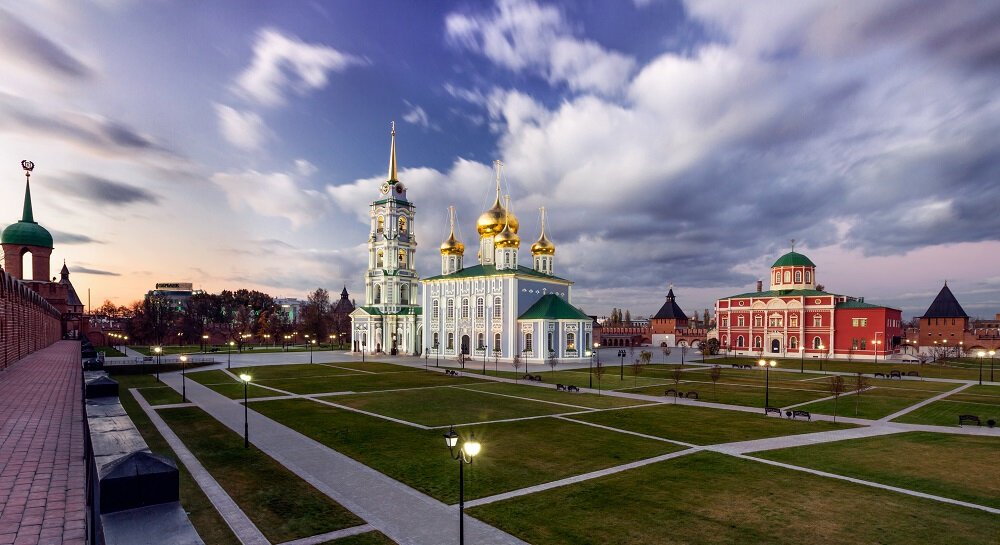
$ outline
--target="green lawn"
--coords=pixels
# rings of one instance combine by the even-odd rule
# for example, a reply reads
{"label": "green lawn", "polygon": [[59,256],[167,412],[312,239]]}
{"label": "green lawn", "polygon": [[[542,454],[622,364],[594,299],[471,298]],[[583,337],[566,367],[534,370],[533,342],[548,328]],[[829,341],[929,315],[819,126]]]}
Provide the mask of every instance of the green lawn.
{"label": "green lawn", "polygon": [[107,357],[123,357],[126,355],[111,346],[94,346],[95,350],[99,353],[103,353]]}
{"label": "green lawn", "polygon": [[1000,437],[983,437],[921,432],[915,432],[760,452],[752,455],[760,457],[852,477],[996,508],[1000,508],[1000,473],[996,472],[995,455],[1000,452]]}
{"label": "green lawn", "polygon": [[[884,379],[865,379],[873,388],[866,390],[859,396],[854,393],[842,395],[837,401],[829,400],[809,404],[797,408],[815,413],[833,415],[835,407],[837,416],[855,417],[869,419],[878,419],[889,415],[948,390],[956,388],[959,384],[918,381],[904,381]],[[854,388],[853,380],[844,380],[850,390]]]}
{"label": "green lawn", "polygon": [[562,413],[580,410],[556,404],[499,396],[486,393],[454,388],[432,388],[321,398],[334,403],[427,426],[441,426]]}
{"label": "green lawn", "polygon": [[[600,380],[594,374],[593,381],[593,386],[596,390],[600,384],[601,390],[614,390],[661,383],[666,382],[665,373],[656,371],[644,372],[635,378],[627,365],[624,371],[624,379],[620,378],[620,369],[616,365],[615,369],[607,368]],[[543,370],[541,365],[532,367],[529,374],[541,376],[544,383],[555,384],[575,385],[579,387],[588,387],[590,383],[590,371],[586,368],[561,370],[557,367],[556,371],[552,372],[546,365]],[[496,375],[512,379],[520,379],[525,373],[523,369],[518,373],[502,371]]]}
{"label": "green lawn", "polygon": [[[466,470],[466,498],[482,497],[672,452],[680,448],[669,443],[627,435],[552,418],[461,427],[456,429],[464,438],[473,432],[484,447],[482,452]],[[447,503],[456,503],[458,499],[456,462],[450,458],[442,437],[442,430],[423,430],[302,399],[292,399],[251,403],[251,408],[387,475]]]}
{"label": "green lawn", "polygon": [[[554,402],[597,409],[633,406],[648,403],[644,401],[620,397],[583,393],[571,393],[542,387],[504,383],[486,383],[461,387],[482,391]],[[566,411],[574,410],[567,406]]]}
{"label": "green lawn", "polygon": [[568,418],[679,441],[701,445],[724,443],[797,434],[828,431],[856,426],[829,422],[812,422],[765,416],[761,413],[753,413],[669,404],[639,407],[577,415]]}
{"label": "green lawn", "polygon": [[[182,403],[182,398],[180,393],[167,386],[160,386],[158,387],[149,387],[141,388],[139,391],[150,405],[162,405],[178,403]],[[120,396],[125,394],[120,391]]]}
{"label": "green lawn", "polygon": [[[769,390],[767,397],[771,406],[780,407],[802,403],[827,396],[826,381],[823,377],[817,380],[803,380],[801,376],[774,372],[767,379],[761,371],[738,370],[724,367],[717,383],[713,385],[707,369],[683,372],[676,389],[684,392],[697,391],[700,400],[735,405],[764,407],[765,389]],[[655,386],[623,390],[629,392],[662,397],[667,389],[675,389],[672,379]],[[806,375],[806,377],[815,379],[817,375]]]}
{"label": "green lawn", "polygon": [[[232,399],[242,399],[244,396],[244,388],[243,383],[231,377],[221,370],[211,370],[191,373],[187,373],[187,378],[195,381],[223,395]],[[278,392],[257,386],[252,381],[247,390],[246,395],[250,398],[271,397],[282,394]]]}
{"label": "green lawn", "polygon": [[362,524],[363,520],[341,506],[255,447],[244,448],[244,439],[197,407],[159,410],[162,417],[190,451],[211,474],[272,543],[279,543]]}
{"label": "green lawn", "polygon": [[[870,374],[877,372],[887,374],[892,370],[899,370],[903,372],[917,371],[920,376],[927,378],[944,378],[974,380],[978,378],[978,365],[975,370],[928,363],[923,365],[892,362],[884,362],[880,359],[878,363],[868,361],[822,360],[805,358],[804,367],[807,372],[811,370],[815,371],[819,370],[854,373],[859,372]],[[736,357],[709,359],[708,363],[720,365],[726,368],[733,363],[756,365],[757,358]],[[778,368],[791,369],[796,371],[800,370],[800,360],[795,358],[770,358],[766,354],[764,358],[776,360]]]}
{"label": "green lawn", "polygon": [[318,377],[303,379],[292,378],[264,380],[261,384],[299,394],[310,394],[331,392],[362,392],[436,386],[447,386],[482,382],[477,379],[462,377],[455,377],[435,372],[416,371],[414,372],[370,374],[359,374]]}
{"label": "green lawn", "polygon": [[398,545],[394,541],[377,531],[372,531],[325,542],[320,545]]}
{"label": "green lawn", "polygon": [[328,365],[316,364],[288,364],[286,365],[269,365],[238,367],[232,367],[231,372],[237,375],[248,373],[253,377],[253,381],[263,381],[288,378],[297,379],[306,379],[320,377],[354,374],[360,373],[343,368],[332,367]]}
{"label": "green lawn", "polygon": [[714,453],[697,453],[580,483],[470,509],[468,513],[535,545],[633,545],[683,543],[857,544],[862,543],[899,544],[926,543],[943,544],[996,543],[1000,535],[997,515]]}
{"label": "green lawn", "polygon": [[[185,467],[178,460],[180,501],[192,523],[205,543],[224,545],[240,545],[239,541],[205,495]],[[120,401],[153,453],[172,457],[176,462],[177,456],[162,437],[130,392],[128,388],[157,388],[155,380],[150,375],[118,375],[113,378],[119,382]]]}
{"label": "green lawn", "polygon": [[970,414],[978,416],[984,426],[991,419],[1000,423],[1000,386],[975,385],[958,393],[924,406],[893,420],[894,422],[948,426],[958,426],[958,415]]}

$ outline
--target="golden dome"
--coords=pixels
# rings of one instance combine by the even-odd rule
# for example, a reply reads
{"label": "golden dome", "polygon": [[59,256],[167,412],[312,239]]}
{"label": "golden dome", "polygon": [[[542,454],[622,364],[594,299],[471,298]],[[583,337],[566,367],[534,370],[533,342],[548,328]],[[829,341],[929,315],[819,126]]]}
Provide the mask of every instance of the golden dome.
{"label": "golden dome", "polygon": [[501,232],[494,236],[494,242],[496,247],[509,247],[518,248],[520,244],[520,237],[510,228],[510,224],[508,223]]}
{"label": "golden dome", "polygon": [[518,233],[519,223],[516,217],[512,214],[508,214],[506,208],[502,205],[498,194],[493,206],[479,217],[477,221],[477,231],[482,236],[495,235],[502,231],[507,221],[514,233]]}
{"label": "golden dome", "polygon": [[548,240],[543,231],[540,237],[531,247],[531,253],[534,255],[553,255],[555,251],[555,246],[552,242]]}
{"label": "golden dome", "polygon": [[464,244],[457,240],[453,232],[452,232],[448,239],[440,245],[440,252],[444,255],[464,255]]}

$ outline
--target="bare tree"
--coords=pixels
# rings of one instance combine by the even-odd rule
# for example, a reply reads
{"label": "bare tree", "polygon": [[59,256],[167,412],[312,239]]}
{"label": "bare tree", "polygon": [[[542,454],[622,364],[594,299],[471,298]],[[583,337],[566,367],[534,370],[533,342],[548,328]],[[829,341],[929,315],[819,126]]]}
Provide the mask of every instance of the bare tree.
{"label": "bare tree", "polygon": [[830,377],[828,384],[828,390],[835,399],[834,422],[836,422],[838,400],[840,395],[843,394],[846,389],[845,381],[841,375],[834,375]]}
{"label": "bare tree", "polygon": [[667,362],[667,359],[671,352],[671,348],[668,346],[664,346],[662,347],[662,351],[664,358],[664,364],[668,363]]}
{"label": "bare tree", "polygon": [[637,377],[643,370],[645,366],[649,364],[652,356],[652,352],[645,350],[641,350],[639,359],[635,359],[631,365],[634,381],[634,386],[637,386]]}
{"label": "bare tree", "polygon": [[678,389],[680,380],[683,372],[681,368],[674,368],[671,372],[671,378],[674,383],[675,396],[674,403],[675,405],[679,393]]}
{"label": "bare tree", "polygon": [[716,387],[717,383],[721,376],[722,370],[720,366],[716,365],[711,368],[709,372],[709,376],[713,383],[713,398],[717,401],[717,396]]}
{"label": "bare tree", "polygon": [[686,352],[687,353],[689,349],[689,348],[686,344],[680,347],[682,360],[681,358],[681,367],[682,369],[685,361]]}
{"label": "bare tree", "polygon": [[867,389],[869,385],[868,379],[859,371],[855,376],[856,398],[856,416],[858,416],[859,411],[860,399],[863,391]]}
{"label": "bare tree", "polygon": [[550,352],[548,357],[546,363],[550,368],[553,375],[558,363],[558,361],[555,357],[554,353]]}
{"label": "bare tree", "polygon": [[512,362],[512,366],[515,372],[515,382],[517,382],[519,373],[519,370],[523,364],[519,355],[514,355]]}
{"label": "bare tree", "polygon": [[593,368],[593,373],[597,379],[598,385],[598,392],[601,396],[601,378],[605,372],[606,368],[599,359]]}

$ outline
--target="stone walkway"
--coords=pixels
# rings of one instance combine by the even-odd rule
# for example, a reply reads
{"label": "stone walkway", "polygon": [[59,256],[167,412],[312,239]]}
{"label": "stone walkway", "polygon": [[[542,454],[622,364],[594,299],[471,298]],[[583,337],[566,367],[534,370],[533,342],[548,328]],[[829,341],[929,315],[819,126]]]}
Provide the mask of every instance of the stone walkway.
{"label": "stone walkway", "polygon": [[82,373],[79,343],[74,341],[60,341],[17,361],[0,374],[0,503],[0,545],[17,544],[84,544],[86,540],[85,516],[86,512],[82,393]]}
{"label": "stone walkway", "polygon": [[[250,440],[261,450],[401,545],[441,545],[457,540],[458,506],[449,506],[323,445],[254,411],[249,411]],[[223,396],[195,382],[187,385],[187,398],[225,425],[242,435],[244,423],[244,410],[241,403]],[[482,545],[522,545],[523,541],[469,516],[466,520],[466,543]],[[179,392],[181,387],[181,376],[177,373],[163,373],[160,380]]]}

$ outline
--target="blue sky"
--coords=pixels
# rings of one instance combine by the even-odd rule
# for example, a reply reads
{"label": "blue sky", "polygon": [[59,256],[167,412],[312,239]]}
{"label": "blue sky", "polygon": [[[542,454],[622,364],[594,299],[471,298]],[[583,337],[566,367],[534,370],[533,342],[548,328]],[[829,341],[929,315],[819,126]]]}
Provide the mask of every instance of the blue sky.
{"label": "blue sky", "polygon": [[1000,310],[1000,184],[997,152],[1000,9],[995,2],[724,2],[499,0],[487,2],[175,2],[14,0],[0,9],[0,165],[8,165],[0,207],[0,225],[18,219],[23,188],[18,162],[33,159],[35,218],[56,234],[54,262],[67,258],[78,289],[91,289],[94,303],[133,301],[158,281],[191,281],[209,291],[251,286],[279,296],[301,296],[318,286],[361,293],[367,209],[386,173],[389,121],[397,121],[400,176],[417,206],[418,272],[429,277],[440,269],[436,247],[446,234],[447,205],[457,206],[460,239],[474,249],[474,218],[491,203],[491,162],[499,157],[526,247],[538,236],[538,207],[546,206],[559,274],[576,281],[575,301],[591,314],[607,314],[614,305],[640,315],[655,312],[671,282],[685,311],[708,308],[717,297],[745,291],[790,244],[817,262],[819,281],[829,289],[904,309],[904,316],[922,313],[946,278],[968,312],[988,317]]}

